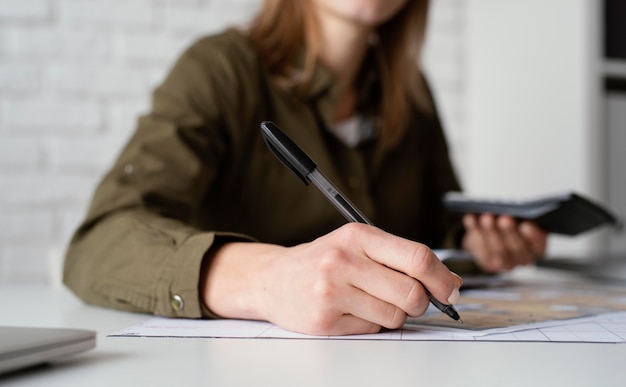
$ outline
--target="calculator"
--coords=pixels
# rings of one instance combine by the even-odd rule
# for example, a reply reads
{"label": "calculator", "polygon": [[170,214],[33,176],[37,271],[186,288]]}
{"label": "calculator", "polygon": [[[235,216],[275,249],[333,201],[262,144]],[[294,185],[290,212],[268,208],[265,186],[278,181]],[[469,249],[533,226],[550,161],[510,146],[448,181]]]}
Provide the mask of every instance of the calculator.
{"label": "calculator", "polygon": [[486,213],[497,215],[507,215],[520,220],[531,220],[535,222],[543,229],[551,233],[567,235],[577,235],[603,225],[609,225],[621,231],[622,223],[617,216],[603,206],[573,192],[569,192],[541,197],[535,199],[519,201],[483,199],[469,197],[459,192],[449,192],[444,197],[443,202],[445,207],[454,212],[479,214]]}

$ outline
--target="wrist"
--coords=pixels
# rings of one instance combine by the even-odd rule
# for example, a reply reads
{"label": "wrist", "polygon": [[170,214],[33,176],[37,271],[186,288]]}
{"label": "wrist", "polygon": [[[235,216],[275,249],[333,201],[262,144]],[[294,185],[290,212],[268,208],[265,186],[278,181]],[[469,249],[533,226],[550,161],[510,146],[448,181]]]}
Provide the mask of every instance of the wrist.
{"label": "wrist", "polygon": [[261,274],[271,256],[271,251],[279,246],[248,242],[232,242],[219,245],[209,251],[203,263],[200,293],[204,304],[213,314],[225,318],[239,318],[244,319],[267,320],[267,316],[263,294],[264,285]]}

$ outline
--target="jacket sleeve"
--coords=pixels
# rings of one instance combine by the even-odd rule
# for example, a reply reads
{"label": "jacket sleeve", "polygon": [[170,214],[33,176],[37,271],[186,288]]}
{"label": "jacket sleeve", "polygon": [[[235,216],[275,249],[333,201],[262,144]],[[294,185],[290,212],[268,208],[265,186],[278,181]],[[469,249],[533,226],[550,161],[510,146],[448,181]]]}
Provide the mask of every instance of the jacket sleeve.
{"label": "jacket sleeve", "polygon": [[190,49],[178,61],[164,82],[154,93],[152,112],[139,119],[136,131],[108,174],[102,180],[95,193],[86,218],[75,234],[66,253],[64,269],[64,283],[85,302],[112,308],[163,315],[194,318],[211,315],[202,304],[198,291],[199,277],[203,258],[215,241],[221,238],[251,239],[246,236],[202,231],[191,226],[191,219],[208,186],[214,181],[227,146],[224,133],[219,131],[223,124],[224,78],[219,56],[207,65],[206,58]]}

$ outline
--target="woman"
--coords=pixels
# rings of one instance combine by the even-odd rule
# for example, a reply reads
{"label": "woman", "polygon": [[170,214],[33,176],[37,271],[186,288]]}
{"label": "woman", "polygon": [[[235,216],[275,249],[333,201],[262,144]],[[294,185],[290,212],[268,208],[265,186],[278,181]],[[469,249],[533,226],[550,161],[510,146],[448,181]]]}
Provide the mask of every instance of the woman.
{"label": "woman", "polygon": [[[121,309],[184,317],[221,317],[268,320],[284,328],[305,333],[327,335],[367,333],[402,326],[407,316],[420,316],[429,305],[425,287],[442,303],[458,302],[461,279],[446,268],[428,248],[461,245],[471,251],[485,270],[496,271],[531,262],[545,251],[546,234],[528,222],[518,225],[511,218],[467,217],[462,231],[460,223],[446,217],[440,201],[445,192],[459,189],[433,102],[417,65],[426,23],[427,1],[387,0],[267,0],[248,31],[230,30],[198,41],[184,53],[162,85],[154,93],[152,113],[140,119],[137,131],[95,193],[88,217],[78,230],[67,252],[64,282],[87,302]],[[315,160],[319,166],[379,228],[361,224],[348,224],[317,190],[308,189],[274,158],[261,139],[259,124],[266,119],[275,122]]]}

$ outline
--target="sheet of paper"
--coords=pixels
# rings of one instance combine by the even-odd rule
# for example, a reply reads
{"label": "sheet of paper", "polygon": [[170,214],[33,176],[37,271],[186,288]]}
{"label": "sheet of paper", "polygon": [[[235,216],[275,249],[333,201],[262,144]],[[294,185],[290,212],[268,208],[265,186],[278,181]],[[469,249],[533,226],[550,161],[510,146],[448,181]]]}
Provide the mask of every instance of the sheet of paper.
{"label": "sheet of paper", "polygon": [[534,286],[523,285],[489,289],[465,291],[456,307],[463,319],[463,324],[453,321],[432,306],[423,317],[408,320],[402,329],[384,331],[376,334],[343,336],[310,336],[287,331],[267,322],[236,320],[202,320],[155,318],[112,334],[112,336],[166,337],[255,338],[373,340],[508,341],[607,342],[614,343],[626,343],[626,289],[622,287],[603,287],[582,285]]}
{"label": "sheet of paper", "polygon": [[384,331],[376,334],[341,336],[311,336],[287,331],[267,322],[240,320],[205,320],[157,318],[150,319],[145,322],[111,334],[110,337],[166,337],[189,338],[233,338],[302,339],[355,340],[372,340],[437,341],[522,341],[545,342],[583,342],[622,343],[626,342],[626,312],[574,320],[564,324],[519,330],[499,330],[495,333],[470,332],[452,329],[431,330],[408,326],[402,329]]}

